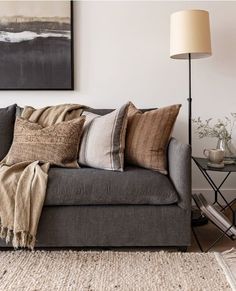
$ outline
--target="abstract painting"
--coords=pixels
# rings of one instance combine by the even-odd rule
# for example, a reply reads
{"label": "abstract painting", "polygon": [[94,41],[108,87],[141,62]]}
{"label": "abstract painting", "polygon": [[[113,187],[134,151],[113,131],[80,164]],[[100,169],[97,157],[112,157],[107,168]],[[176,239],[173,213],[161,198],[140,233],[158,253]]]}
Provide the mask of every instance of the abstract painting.
{"label": "abstract painting", "polygon": [[9,90],[72,90],[73,88],[73,32],[72,1],[35,1],[0,1],[0,89]]}

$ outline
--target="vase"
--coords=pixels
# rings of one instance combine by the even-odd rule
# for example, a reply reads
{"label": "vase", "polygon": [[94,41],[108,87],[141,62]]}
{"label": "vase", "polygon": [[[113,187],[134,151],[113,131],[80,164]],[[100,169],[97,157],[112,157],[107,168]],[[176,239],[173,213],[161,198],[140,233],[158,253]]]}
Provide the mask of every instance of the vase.
{"label": "vase", "polygon": [[217,146],[218,149],[224,150],[225,154],[224,152],[225,159],[232,159],[234,155],[233,151],[232,150],[231,144],[231,140],[222,139],[218,139]]}

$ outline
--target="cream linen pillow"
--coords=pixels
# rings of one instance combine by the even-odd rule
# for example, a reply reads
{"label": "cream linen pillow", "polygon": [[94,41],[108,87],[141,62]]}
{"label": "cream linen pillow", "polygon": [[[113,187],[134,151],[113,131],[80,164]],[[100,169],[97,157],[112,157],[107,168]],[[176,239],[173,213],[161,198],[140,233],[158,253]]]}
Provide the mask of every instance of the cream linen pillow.
{"label": "cream linen pillow", "polygon": [[103,169],[110,170],[123,171],[124,161],[124,155],[125,139],[127,123],[127,118],[128,108],[130,103],[127,103],[120,108],[115,110],[110,113],[103,116],[97,115],[87,111],[82,114],[86,116],[86,120],[79,153],[79,164],[86,166]]}

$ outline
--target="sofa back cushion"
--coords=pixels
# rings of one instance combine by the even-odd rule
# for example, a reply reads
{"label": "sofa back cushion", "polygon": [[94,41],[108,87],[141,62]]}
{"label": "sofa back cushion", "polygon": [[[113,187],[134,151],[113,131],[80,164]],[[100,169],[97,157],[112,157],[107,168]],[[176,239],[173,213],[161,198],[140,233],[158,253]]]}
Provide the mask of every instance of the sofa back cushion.
{"label": "sofa back cushion", "polygon": [[15,121],[16,105],[11,105],[11,106],[4,108],[0,108],[0,160],[1,160],[5,157],[9,150],[13,139],[14,125]]}
{"label": "sofa back cushion", "polygon": [[129,102],[120,108],[102,116],[95,114],[91,112],[85,111],[82,114],[86,116],[86,120],[79,153],[79,163],[82,165],[102,169],[110,170],[123,171],[124,159],[125,135],[126,135],[127,117]]}
{"label": "sofa back cushion", "polygon": [[35,161],[48,162],[53,165],[65,167],[78,168],[77,158],[80,139],[85,118],[83,117],[63,122],[46,127],[42,126],[19,117],[17,117],[15,125],[13,142],[10,150],[6,158],[6,164],[11,165],[17,163],[26,161],[31,162]]}
{"label": "sofa back cushion", "polygon": [[[89,112],[94,113],[94,114],[103,116],[114,111],[116,109],[100,109],[92,108],[88,107],[90,108],[86,109],[86,112]],[[147,108],[145,109],[138,109],[142,112],[145,112],[150,111],[155,109],[157,108]]]}
{"label": "sofa back cushion", "polygon": [[145,112],[144,113],[139,110],[132,104],[129,106],[128,119],[125,152],[125,158],[128,163],[134,165],[157,171],[167,175],[167,162],[166,151],[173,127],[181,106],[180,104],[170,106]]}
{"label": "sofa back cushion", "polygon": [[100,109],[92,108],[88,107],[90,108],[86,109],[86,112],[90,112],[95,114],[98,115],[103,116],[110,113],[114,111],[116,109]]}

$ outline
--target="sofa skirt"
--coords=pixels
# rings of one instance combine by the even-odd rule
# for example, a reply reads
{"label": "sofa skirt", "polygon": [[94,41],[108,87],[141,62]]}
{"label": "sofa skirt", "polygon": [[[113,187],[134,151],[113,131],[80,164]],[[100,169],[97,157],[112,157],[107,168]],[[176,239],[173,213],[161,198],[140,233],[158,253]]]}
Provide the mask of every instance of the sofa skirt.
{"label": "sofa skirt", "polygon": [[[182,246],[189,246],[191,243],[191,213],[177,205],[162,206],[140,205],[95,205],[93,206],[45,206],[42,213],[39,224],[36,247],[127,247]],[[5,242],[0,239],[0,247],[6,247]]]}

